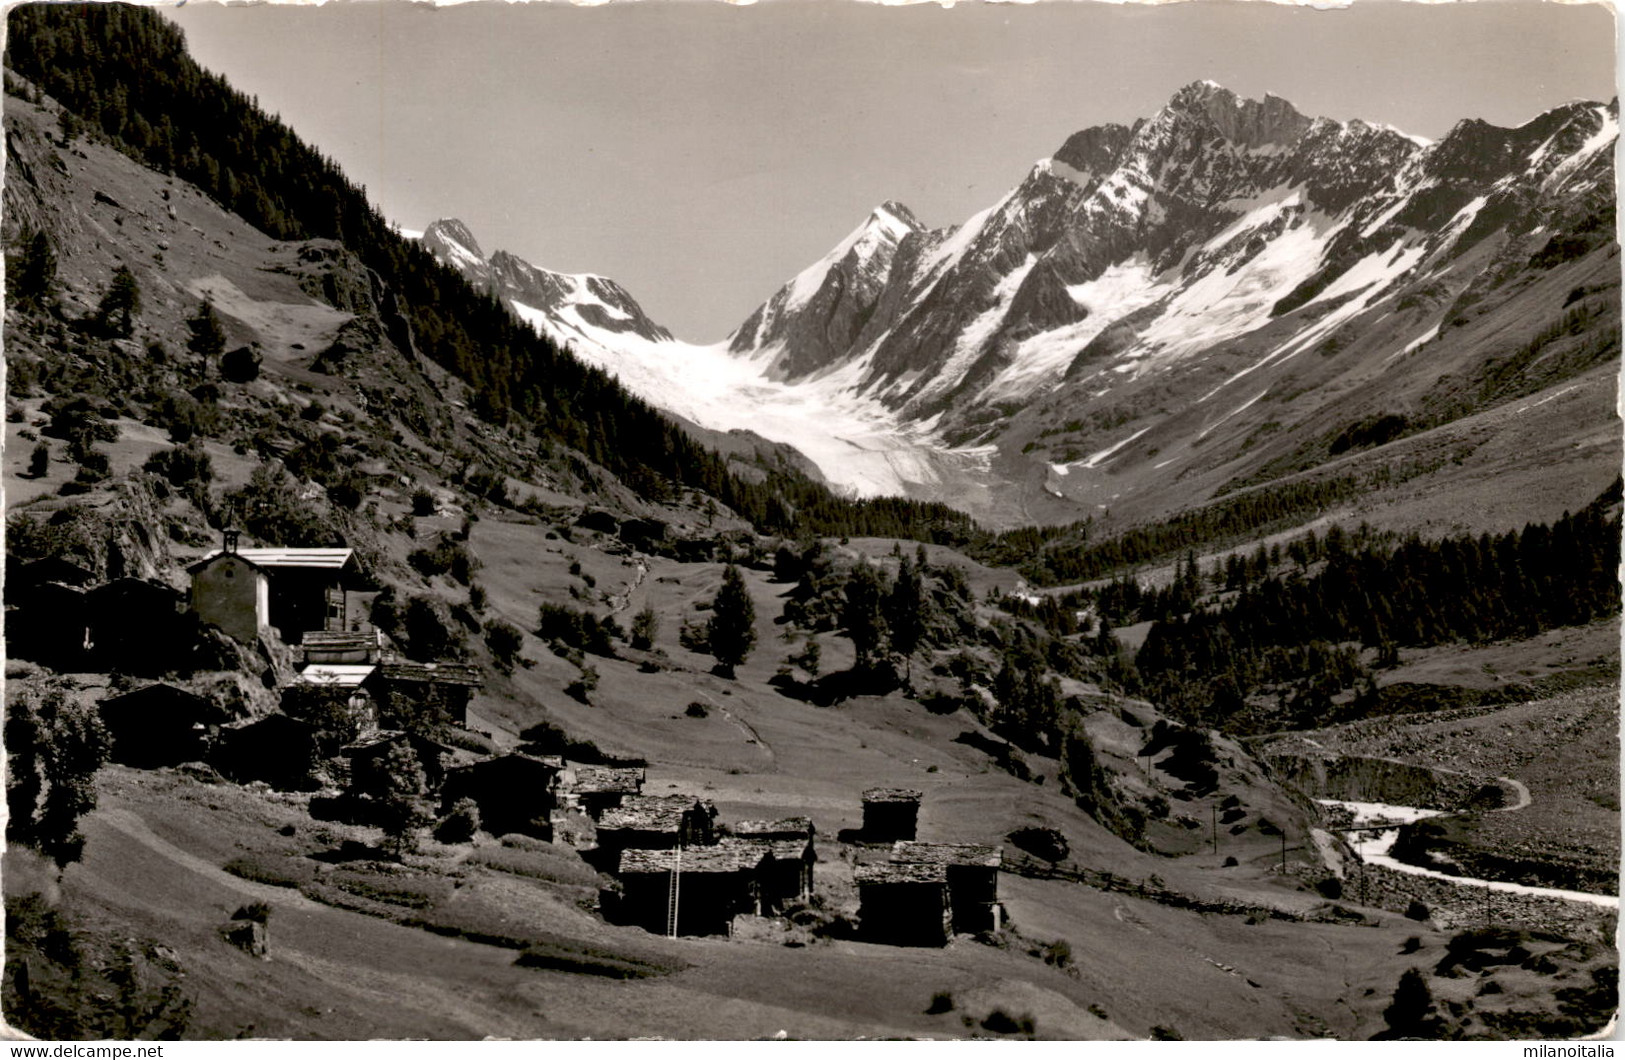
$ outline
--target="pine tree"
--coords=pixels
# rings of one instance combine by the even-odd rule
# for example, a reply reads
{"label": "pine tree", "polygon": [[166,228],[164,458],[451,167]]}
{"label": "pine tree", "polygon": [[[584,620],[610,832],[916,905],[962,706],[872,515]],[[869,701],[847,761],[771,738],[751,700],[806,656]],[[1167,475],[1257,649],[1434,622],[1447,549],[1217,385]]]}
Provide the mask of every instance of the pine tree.
{"label": "pine tree", "polygon": [[128,266],[120,265],[114,273],[107,291],[98,305],[96,316],[97,323],[106,333],[119,337],[128,337],[133,333],[134,319],[141,311],[141,294],[137,280]]}
{"label": "pine tree", "polygon": [[855,668],[862,670],[872,665],[875,657],[882,649],[886,633],[886,624],[882,609],[884,587],[876,570],[861,559],[851,572],[845,588],[842,624],[853,642],[856,654]]}
{"label": "pine tree", "polygon": [[739,571],[732,563],[725,568],[722,584],[712,604],[712,615],[708,627],[710,649],[724,675],[732,678],[736,666],[744,662],[752,650],[756,639],[754,606]]}
{"label": "pine tree", "polygon": [[1383,1011],[1384,1018],[1390,1028],[1385,1037],[1432,1037],[1437,1035],[1442,1023],[1435,1013],[1432,995],[1424,977],[1418,969],[1412,967],[1402,975],[1394,993],[1392,1003]]}
{"label": "pine tree", "polygon": [[200,358],[205,366],[221,355],[226,345],[226,336],[210,300],[205,296],[194,315],[186,321],[191,335],[187,342],[187,349]]}
{"label": "pine tree", "polygon": [[414,849],[416,844],[416,832],[432,820],[427,807],[428,784],[421,762],[411,747],[404,744],[398,744],[390,748],[381,764],[383,790],[378,797],[376,820],[384,832],[389,847],[398,854]]}
{"label": "pine tree", "polygon": [[53,304],[57,265],[55,253],[48,237],[43,230],[33,230],[25,233],[22,239],[22,249],[8,286],[17,304],[43,309]]}
{"label": "pine tree", "polygon": [[923,608],[922,584],[918,569],[904,556],[899,565],[898,575],[886,599],[885,614],[892,647],[905,656],[909,669],[908,677],[911,682],[912,655],[919,647],[925,631]]}

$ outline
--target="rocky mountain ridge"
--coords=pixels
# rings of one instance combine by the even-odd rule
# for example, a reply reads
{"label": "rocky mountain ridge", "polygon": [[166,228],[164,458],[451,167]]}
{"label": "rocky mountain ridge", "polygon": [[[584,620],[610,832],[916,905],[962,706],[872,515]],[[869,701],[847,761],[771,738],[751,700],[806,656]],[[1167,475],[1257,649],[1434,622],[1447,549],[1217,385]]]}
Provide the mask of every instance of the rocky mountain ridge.
{"label": "rocky mountain ridge", "polygon": [[[1510,130],[1469,118],[1434,144],[1375,123],[1307,117],[1278,96],[1247,100],[1209,81],[1184,86],[1151,119],[1078,131],[999,202],[956,228],[928,229],[901,203],[883,203],[828,254],[779,289],[721,344],[697,348],[659,335],[630,301],[577,293],[580,286],[553,280],[546,295],[517,260],[498,278],[492,261],[466,270],[478,282],[497,287],[525,318],[614,373],[648,399],[715,428],[718,405],[776,424],[778,401],[842,409],[844,414],[770,437],[803,449],[831,481],[859,492],[896,491],[948,500],[990,518],[1016,500],[1021,519],[1074,519],[1137,490],[1152,510],[1191,502],[1183,481],[1223,464],[1204,494],[1307,470],[1316,460],[1290,456],[1381,406],[1433,428],[1439,378],[1484,373],[1490,336],[1454,330],[1491,309],[1529,296],[1539,276],[1574,273],[1565,291],[1617,284],[1612,149],[1618,136],[1618,103],[1568,103]],[[884,473],[842,469],[848,442],[862,422],[864,452],[886,452]],[[1568,306],[1560,301],[1506,308],[1508,319],[1555,324]],[[692,402],[696,377],[717,392],[709,409]],[[1101,474],[1137,464],[1132,483],[1103,482]],[[1583,371],[1617,354],[1605,350],[1570,367]],[[1457,416],[1485,411],[1488,400],[1457,404]],[[1604,345],[1617,352],[1617,324],[1604,322]],[[459,268],[463,261],[449,248],[435,252]]]}

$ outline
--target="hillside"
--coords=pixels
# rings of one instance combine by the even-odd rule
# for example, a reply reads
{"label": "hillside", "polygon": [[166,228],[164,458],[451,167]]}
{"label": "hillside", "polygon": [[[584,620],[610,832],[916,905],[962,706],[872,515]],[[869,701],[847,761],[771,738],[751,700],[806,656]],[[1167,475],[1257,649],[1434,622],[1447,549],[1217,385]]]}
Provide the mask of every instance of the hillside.
{"label": "hillside", "polygon": [[[1504,1038],[1588,1034],[1612,1016],[1614,910],[1578,901],[1506,898],[1487,925],[1442,882],[1396,874],[1373,893],[1336,818],[1254,724],[1301,691],[1345,705],[1376,681],[1469,688],[1442,619],[1390,644],[1314,646],[1302,670],[1334,658],[1349,681],[1324,689],[1299,672],[1245,690],[1248,713],[1219,717],[1191,708],[1211,671],[1139,670],[1111,623],[1155,622],[1149,644],[1176,645],[1242,598],[1260,610],[1291,590],[1307,612],[1347,564],[1371,568],[1468,544],[1396,541],[1370,529],[1300,543],[1230,585],[1192,555],[1164,590],[1127,580],[1121,554],[1078,596],[1034,590],[1034,556],[1098,542],[1042,531],[996,539],[936,504],[841,498],[748,439],[721,456],[386,227],[335,169],[219,80],[200,75],[156,13],[113,5],[13,11],[6,77],[7,647],[7,953],[0,1003],[9,1026],[59,1041],[101,1038],[1367,1038],[1418,1029],[1384,1015],[1406,970],[1428,968],[1439,1036]],[[1456,775],[1452,795],[1527,771],[1536,814],[1459,818],[1458,849],[1514,840],[1528,863],[1566,856],[1618,816],[1596,796],[1613,758],[1596,755],[1586,790],[1564,788],[1555,747],[1472,759],[1500,731],[1601,732],[1614,709],[1596,689],[1617,676],[1617,598],[1601,582],[1619,499],[1604,480],[1561,522],[1474,557],[1557,541],[1584,569],[1520,565],[1526,591],[1486,578],[1479,606],[1525,620],[1496,658],[1567,689],[1487,697],[1471,720],[1446,712],[1406,730],[1329,732],[1294,699],[1297,736]],[[611,838],[666,827],[668,810],[688,901],[735,893],[699,867],[756,854],[725,933],[636,927],[636,858],[670,853]],[[989,926],[957,927],[966,888],[893,847],[864,793],[918,793],[914,835],[944,857],[998,858]],[[796,820],[816,856],[805,892],[772,896],[748,823]],[[924,878],[954,926],[919,946],[884,941],[917,898],[887,906],[869,882],[889,871]],[[563,292],[649,334],[615,288],[582,277]],[[645,801],[596,806],[595,768],[629,780]],[[344,216],[336,226],[303,212],[302,190],[326,186]],[[474,247],[496,284],[544,279]],[[94,87],[55,72],[106,46]],[[164,92],[195,93],[158,133]],[[1570,829],[1557,844],[1536,841],[1553,819]]]}

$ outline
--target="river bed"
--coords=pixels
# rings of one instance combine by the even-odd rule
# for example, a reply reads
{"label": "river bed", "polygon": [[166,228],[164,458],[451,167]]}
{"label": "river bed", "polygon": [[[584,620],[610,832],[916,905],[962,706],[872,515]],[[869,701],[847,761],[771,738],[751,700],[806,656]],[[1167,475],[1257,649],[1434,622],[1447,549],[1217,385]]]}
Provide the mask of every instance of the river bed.
{"label": "river bed", "polygon": [[1561,899],[1618,911],[1618,896],[1566,890],[1460,876],[1400,861],[1389,854],[1399,834],[1399,825],[1441,815],[1441,811],[1384,804],[1325,799],[1318,799],[1319,804],[1347,809],[1353,814],[1355,825],[1378,824],[1394,824],[1394,828],[1373,832],[1350,833],[1347,837],[1352,847],[1364,863],[1381,866],[1408,874],[1436,879],[1462,886],[1514,894]]}

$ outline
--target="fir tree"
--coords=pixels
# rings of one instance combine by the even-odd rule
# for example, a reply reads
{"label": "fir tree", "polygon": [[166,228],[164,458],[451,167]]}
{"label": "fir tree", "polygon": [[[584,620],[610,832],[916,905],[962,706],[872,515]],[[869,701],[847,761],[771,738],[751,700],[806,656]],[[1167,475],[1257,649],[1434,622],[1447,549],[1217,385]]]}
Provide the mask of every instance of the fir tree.
{"label": "fir tree", "polygon": [[886,599],[885,617],[893,649],[904,655],[909,669],[908,680],[912,678],[912,656],[919,646],[925,631],[925,618],[923,610],[922,584],[918,568],[906,557],[900,560],[898,575]]}
{"label": "fir tree", "polygon": [[137,280],[128,266],[121,265],[115,271],[108,288],[96,309],[96,321],[103,331],[116,337],[128,337],[133,333],[134,319],[141,311],[141,294]]}
{"label": "fir tree", "polygon": [[1435,1012],[1432,995],[1424,977],[1417,968],[1406,970],[1400,979],[1393,996],[1392,1002],[1382,1013],[1390,1029],[1382,1036],[1391,1038],[1412,1037],[1436,1037],[1442,1024]]}
{"label": "fir tree", "polygon": [[883,648],[886,634],[886,623],[882,606],[885,589],[878,572],[866,562],[860,559],[848,578],[845,589],[841,623],[853,642],[856,655],[855,667],[859,670],[869,668]]}
{"label": "fir tree", "polygon": [[187,341],[187,348],[202,361],[205,366],[223,353],[226,343],[226,336],[210,300],[206,297],[201,302],[196,313],[186,321],[190,336]]}
{"label": "fir tree", "polygon": [[754,606],[740,573],[732,563],[725,568],[722,584],[712,604],[712,616],[708,625],[710,651],[718,661],[718,667],[726,677],[732,677],[736,666],[743,663],[752,651],[756,639]]}
{"label": "fir tree", "polygon": [[17,304],[38,308],[44,308],[54,304],[57,264],[56,255],[49,238],[43,230],[26,231],[22,239],[22,248],[13,273],[9,278],[8,286]]}

